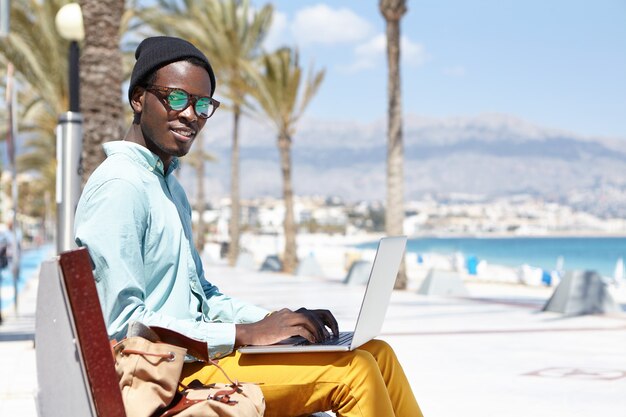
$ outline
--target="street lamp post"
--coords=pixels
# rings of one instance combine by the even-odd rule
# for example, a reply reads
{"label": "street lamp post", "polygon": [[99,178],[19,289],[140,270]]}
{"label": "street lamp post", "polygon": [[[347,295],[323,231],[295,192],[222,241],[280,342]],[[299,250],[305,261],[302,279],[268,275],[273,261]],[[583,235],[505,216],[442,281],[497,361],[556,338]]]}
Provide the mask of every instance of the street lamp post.
{"label": "street lamp post", "polygon": [[82,147],[82,116],[80,112],[79,91],[79,43],[84,37],[82,14],[79,4],[75,3],[70,3],[59,9],[55,21],[57,30],[62,37],[70,41],[69,54],[69,111],[61,115],[57,127],[57,185],[56,189],[57,211],[57,229],[56,244],[58,253],[74,248],[73,230],[74,216],[81,189],[81,171],[80,167]]}

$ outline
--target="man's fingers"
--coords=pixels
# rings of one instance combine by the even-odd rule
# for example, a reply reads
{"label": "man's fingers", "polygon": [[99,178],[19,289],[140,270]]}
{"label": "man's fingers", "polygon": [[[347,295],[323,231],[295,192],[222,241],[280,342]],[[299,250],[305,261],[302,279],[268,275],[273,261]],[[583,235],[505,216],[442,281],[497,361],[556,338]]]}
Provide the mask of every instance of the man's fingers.
{"label": "man's fingers", "polygon": [[334,336],[338,336],[339,332],[338,323],[332,313],[328,310],[313,310],[312,312],[316,317],[323,327],[324,328],[324,332],[329,338],[329,334],[325,327],[327,327],[331,330]]}
{"label": "man's fingers", "polygon": [[327,310],[321,310],[322,315],[325,325],[329,327],[334,335],[337,336],[339,335],[339,331],[338,324],[337,320],[331,312]]}
{"label": "man's fingers", "polygon": [[316,314],[312,311],[308,310],[304,308],[301,308],[297,310],[298,315],[303,321],[302,323],[313,333],[315,337],[315,341],[321,341],[325,340],[327,336],[327,332],[324,326],[324,324]]}
{"label": "man's fingers", "polygon": [[304,338],[310,342],[313,343],[317,342],[317,338],[316,337],[307,327],[303,326],[298,326],[293,329],[297,330],[295,334],[292,336],[300,336]]}
{"label": "man's fingers", "polygon": [[304,337],[311,342],[315,342],[317,339],[317,332],[318,334],[317,326],[309,320],[307,316],[300,311],[301,309],[296,312],[287,309],[279,310],[279,314],[284,317],[274,317],[280,321],[281,326],[288,334],[286,337],[294,336],[295,335]]}
{"label": "man's fingers", "polygon": [[301,336],[312,342],[317,342],[325,340],[330,337],[329,328],[336,337],[338,334],[338,325],[336,320],[330,311],[326,310],[309,310],[305,308],[300,308],[294,312],[288,309],[282,309],[265,318],[271,328],[278,329],[287,337],[296,335]]}

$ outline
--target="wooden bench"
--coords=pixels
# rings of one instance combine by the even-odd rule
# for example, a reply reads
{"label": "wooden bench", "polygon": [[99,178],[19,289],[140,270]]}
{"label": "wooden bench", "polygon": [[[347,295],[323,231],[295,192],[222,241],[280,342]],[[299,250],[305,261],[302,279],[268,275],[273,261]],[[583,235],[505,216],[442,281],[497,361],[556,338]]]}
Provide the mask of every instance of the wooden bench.
{"label": "wooden bench", "polygon": [[[37,300],[36,325],[35,337],[38,383],[37,405],[39,417],[126,417],[101,308],[94,280],[90,258],[85,247],[62,253],[57,257],[43,263],[41,267]],[[311,416],[323,417],[328,414],[318,413]]]}
{"label": "wooden bench", "polygon": [[46,261],[41,265],[37,302],[35,342],[37,363],[38,385],[37,405],[40,417],[84,416],[89,417],[126,417],[101,308],[93,276],[90,258],[86,248],[61,253],[57,259]]}

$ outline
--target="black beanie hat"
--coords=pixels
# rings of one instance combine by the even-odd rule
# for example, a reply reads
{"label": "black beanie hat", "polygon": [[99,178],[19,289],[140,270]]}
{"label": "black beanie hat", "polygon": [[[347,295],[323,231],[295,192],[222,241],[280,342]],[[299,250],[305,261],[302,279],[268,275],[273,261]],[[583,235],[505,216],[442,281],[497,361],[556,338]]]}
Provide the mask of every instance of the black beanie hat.
{"label": "black beanie hat", "polygon": [[183,60],[192,57],[199,59],[203,64],[209,75],[211,83],[211,97],[215,90],[215,76],[212,68],[207,58],[202,52],[189,42],[179,38],[164,36],[157,36],[144,39],[137,48],[135,54],[136,62],[132,72],[128,93],[131,102],[133,89],[150,74],[158,69],[171,63]]}

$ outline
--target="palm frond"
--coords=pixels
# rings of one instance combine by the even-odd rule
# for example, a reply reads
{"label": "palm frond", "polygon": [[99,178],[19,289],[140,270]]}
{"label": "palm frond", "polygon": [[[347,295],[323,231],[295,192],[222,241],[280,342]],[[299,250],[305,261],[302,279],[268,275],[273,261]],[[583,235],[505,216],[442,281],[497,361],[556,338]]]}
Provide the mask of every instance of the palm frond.
{"label": "palm frond", "polygon": [[[67,63],[68,43],[57,33],[54,21],[57,11],[70,0],[24,0],[11,2],[11,30],[8,36],[0,40],[0,60],[6,63],[11,62],[15,69],[18,88],[17,103],[17,128],[24,152],[16,160],[18,172],[37,172],[35,184],[31,184],[33,190],[47,190],[49,194],[54,194],[56,169],[55,156],[55,133],[58,115],[67,107]],[[20,211],[24,213],[26,209],[20,199]],[[42,197],[44,192],[38,192]]]}
{"label": "palm frond", "polygon": [[261,111],[272,121],[278,132],[284,132],[291,136],[295,135],[295,128],[302,115],[319,88],[324,78],[324,71],[314,71],[311,66],[306,81],[302,82],[302,70],[299,64],[298,52],[289,48],[281,48],[273,53],[265,55],[261,61],[262,71],[253,76],[254,86],[254,96],[260,108],[257,112]]}

